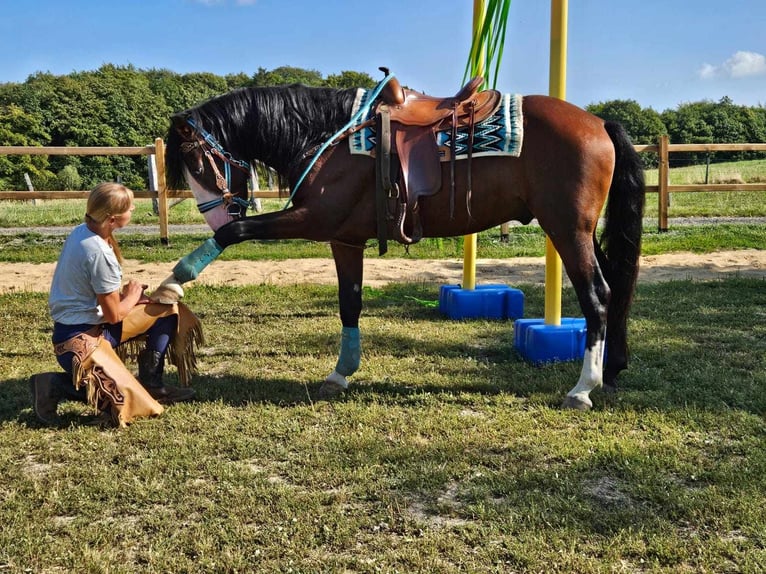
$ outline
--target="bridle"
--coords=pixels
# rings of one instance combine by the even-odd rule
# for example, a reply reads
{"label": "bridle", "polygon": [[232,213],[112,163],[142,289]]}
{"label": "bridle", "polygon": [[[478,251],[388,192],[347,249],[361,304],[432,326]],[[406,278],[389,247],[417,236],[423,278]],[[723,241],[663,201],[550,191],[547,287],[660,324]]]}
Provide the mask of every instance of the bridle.
{"label": "bridle", "polygon": [[[201,127],[191,118],[185,120],[200,138],[190,141],[183,141],[180,146],[182,154],[187,154],[199,148],[207,159],[215,176],[216,186],[222,194],[220,198],[197,204],[198,210],[203,214],[221,205],[225,206],[229,215],[233,217],[241,217],[250,205],[247,200],[234,195],[230,190],[231,184],[231,170],[232,166],[244,172],[249,176],[252,167],[248,162],[235,158],[227,151],[221,145],[212,135]],[[215,161],[214,156],[222,160],[224,167],[224,175],[222,175]]]}

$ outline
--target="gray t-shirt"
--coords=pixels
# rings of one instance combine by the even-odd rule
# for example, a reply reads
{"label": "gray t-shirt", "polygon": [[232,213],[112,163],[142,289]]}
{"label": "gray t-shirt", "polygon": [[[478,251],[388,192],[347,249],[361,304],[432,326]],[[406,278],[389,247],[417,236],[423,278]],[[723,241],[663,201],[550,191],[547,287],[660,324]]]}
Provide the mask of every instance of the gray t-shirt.
{"label": "gray t-shirt", "polygon": [[104,322],[102,311],[97,301],[97,294],[107,294],[119,289],[122,282],[122,269],[111,247],[103,238],[89,230],[84,222],[74,228],[64,243],[53,277],[48,302],[50,313],[54,321],[68,325],[83,324],[99,324]]}

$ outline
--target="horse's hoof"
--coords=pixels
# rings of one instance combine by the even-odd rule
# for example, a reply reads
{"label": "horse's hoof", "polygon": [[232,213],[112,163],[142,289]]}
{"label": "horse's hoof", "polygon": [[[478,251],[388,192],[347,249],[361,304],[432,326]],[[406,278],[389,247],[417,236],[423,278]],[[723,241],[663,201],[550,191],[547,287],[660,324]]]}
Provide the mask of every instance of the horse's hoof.
{"label": "horse's hoof", "polygon": [[617,394],[618,390],[617,385],[615,384],[604,383],[602,387],[602,390],[605,394],[613,396]]}
{"label": "horse's hoof", "polygon": [[325,380],[316,394],[316,400],[331,400],[343,394],[348,389],[335,381]]}
{"label": "horse's hoof", "polygon": [[162,282],[158,288],[149,296],[150,300],[157,303],[168,304],[174,304],[184,297],[184,290],[178,282],[169,278]]}
{"label": "horse's hoof", "polygon": [[577,397],[573,396],[566,396],[562,404],[562,409],[567,409],[583,411],[589,411],[592,407],[592,403],[587,402]]}

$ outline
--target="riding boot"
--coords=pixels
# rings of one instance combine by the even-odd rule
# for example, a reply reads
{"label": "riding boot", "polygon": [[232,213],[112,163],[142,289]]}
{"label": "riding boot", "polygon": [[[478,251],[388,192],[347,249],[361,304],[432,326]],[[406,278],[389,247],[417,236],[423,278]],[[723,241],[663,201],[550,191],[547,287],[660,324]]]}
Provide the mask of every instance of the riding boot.
{"label": "riding boot", "polygon": [[196,394],[194,389],[173,386],[163,384],[162,377],[164,369],[164,361],[160,352],[147,349],[139,353],[138,362],[139,369],[138,378],[141,383],[154,399],[163,404],[169,404],[186,401],[193,399]]}
{"label": "riding boot", "polygon": [[64,400],[69,400],[86,403],[87,395],[85,387],[76,390],[70,378],[66,373],[58,372],[46,372],[31,376],[29,380],[30,389],[32,394],[33,409],[38,420],[49,425],[60,426],[61,422],[57,414],[57,405]]}

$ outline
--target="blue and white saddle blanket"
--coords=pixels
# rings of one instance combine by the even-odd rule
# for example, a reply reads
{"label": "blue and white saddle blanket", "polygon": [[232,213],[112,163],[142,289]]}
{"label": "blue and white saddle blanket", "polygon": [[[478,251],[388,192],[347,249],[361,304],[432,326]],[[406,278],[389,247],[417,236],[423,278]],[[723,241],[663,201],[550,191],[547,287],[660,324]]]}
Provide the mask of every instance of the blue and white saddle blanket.
{"label": "blue and white saddle blanket", "polygon": [[[474,126],[474,134],[473,157],[505,155],[517,157],[521,154],[523,135],[522,94],[503,94],[500,105],[493,115]],[[375,125],[371,125],[354,132],[349,139],[350,153],[362,155],[373,155],[376,145]],[[372,102],[366,100],[371,96],[371,91],[359,88],[352,111],[352,118],[360,108],[370,108],[367,113],[360,116],[354,124],[355,128],[373,117]],[[456,159],[466,159],[469,134],[467,128],[457,130],[455,154]],[[445,147],[452,150],[451,130],[436,132],[438,148]]]}

